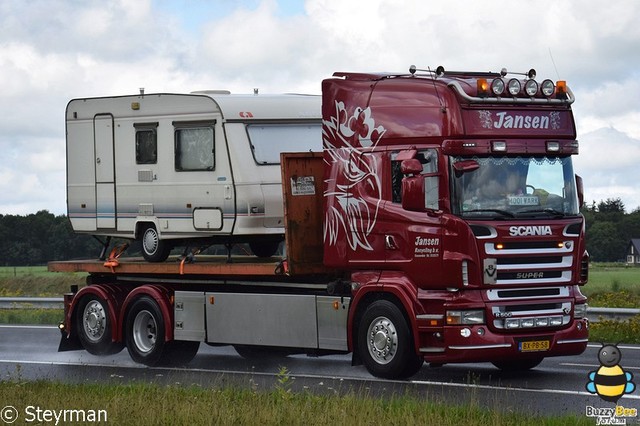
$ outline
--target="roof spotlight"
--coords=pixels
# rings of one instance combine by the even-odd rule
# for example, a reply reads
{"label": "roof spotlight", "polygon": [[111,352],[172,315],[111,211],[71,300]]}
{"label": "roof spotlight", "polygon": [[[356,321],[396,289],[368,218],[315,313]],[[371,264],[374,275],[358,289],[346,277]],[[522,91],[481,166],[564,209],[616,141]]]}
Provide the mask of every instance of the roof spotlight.
{"label": "roof spotlight", "polygon": [[520,81],[514,78],[513,78],[511,79],[510,79],[507,86],[508,86],[508,90],[509,92],[512,96],[516,96],[520,93],[521,89],[521,85]]}
{"label": "roof spotlight", "polygon": [[531,79],[526,81],[525,86],[525,92],[528,96],[533,97],[537,94],[538,90],[538,84],[535,80]]}

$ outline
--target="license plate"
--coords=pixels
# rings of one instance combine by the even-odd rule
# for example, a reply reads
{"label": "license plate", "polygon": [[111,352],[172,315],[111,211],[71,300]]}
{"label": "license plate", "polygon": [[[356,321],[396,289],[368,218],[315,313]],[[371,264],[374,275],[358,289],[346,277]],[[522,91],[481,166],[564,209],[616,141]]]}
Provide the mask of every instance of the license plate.
{"label": "license plate", "polygon": [[519,342],[519,351],[524,352],[530,352],[545,351],[549,350],[550,346],[550,340],[542,340],[540,341],[525,341]]}

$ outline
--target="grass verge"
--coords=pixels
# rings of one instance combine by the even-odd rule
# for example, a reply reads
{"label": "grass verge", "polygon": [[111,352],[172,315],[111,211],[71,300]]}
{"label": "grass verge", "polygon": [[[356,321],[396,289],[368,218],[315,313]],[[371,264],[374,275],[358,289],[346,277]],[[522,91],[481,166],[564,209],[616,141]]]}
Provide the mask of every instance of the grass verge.
{"label": "grass verge", "polygon": [[259,392],[248,389],[204,389],[196,387],[161,386],[156,384],[67,384],[43,381],[24,383],[19,380],[0,381],[0,401],[16,408],[19,418],[26,420],[36,407],[55,411],[61,416],[64,410],[76,410],[66,415],[79,415],[81,410],[94,415],[101,414],[105,424],[155,425],[160,424],[183,425],[205,424],[238,425],[271,425],[294,424],[333,425],[337,424],[362,425],[375,423],[405,425],[432,424],[442,426],[457,425],[593,425],[592,419],[571,416],[557,417],[533,417],[483,408],[477,403],[461,406],[437,404],[424,398],[392,395],[377,398],[353,392],[341,395],[320,396],[306,392],[292,393],[278,387],[271,391]]}

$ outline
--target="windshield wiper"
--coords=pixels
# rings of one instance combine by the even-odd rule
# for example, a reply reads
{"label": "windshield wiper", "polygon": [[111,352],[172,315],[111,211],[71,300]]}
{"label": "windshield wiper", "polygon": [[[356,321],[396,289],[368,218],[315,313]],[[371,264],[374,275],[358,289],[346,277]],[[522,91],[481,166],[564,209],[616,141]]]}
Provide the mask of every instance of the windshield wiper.
{"label": "windshield wiper", "polygon": [[542,209],[538,209],[528,210],[518,212],[518,215],[526,214],[530,214],[545,213],[553,216],[557,218],[561,218],[565,216],[565,213],[551,208],[546,208]]}
{"label": "windshield wiper", "polygon": [[471,210],[468,210],[463,212],[463,214],[472,213],[486,213],[484,212],[496,213],[503,216],[511,218],[515,218],[514,214],[508,211],[497,209],[475,209]]}

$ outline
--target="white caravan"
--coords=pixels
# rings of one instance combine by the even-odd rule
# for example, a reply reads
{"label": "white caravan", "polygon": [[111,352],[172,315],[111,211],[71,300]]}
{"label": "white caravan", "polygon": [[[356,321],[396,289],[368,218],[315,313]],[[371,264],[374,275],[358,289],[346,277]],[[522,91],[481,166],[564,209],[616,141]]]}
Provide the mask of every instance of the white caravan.
{"label": "white caravan", "polygon": [[[189,94],[144,94],[142,90],[140,95],[70,100],[66,110],[67,183],[68,216],[75,231],[92,235],[142,240],[143,256],[149,261],[164,261],[175,245],[247,242],[256,256],[266,257],[274,254],[284,234],[280,162],[279,152],[321,151],[321,99],[317,95],[232,95],[227,92],[206,91]],[[206,240],[192,242],[196,237]]]}

